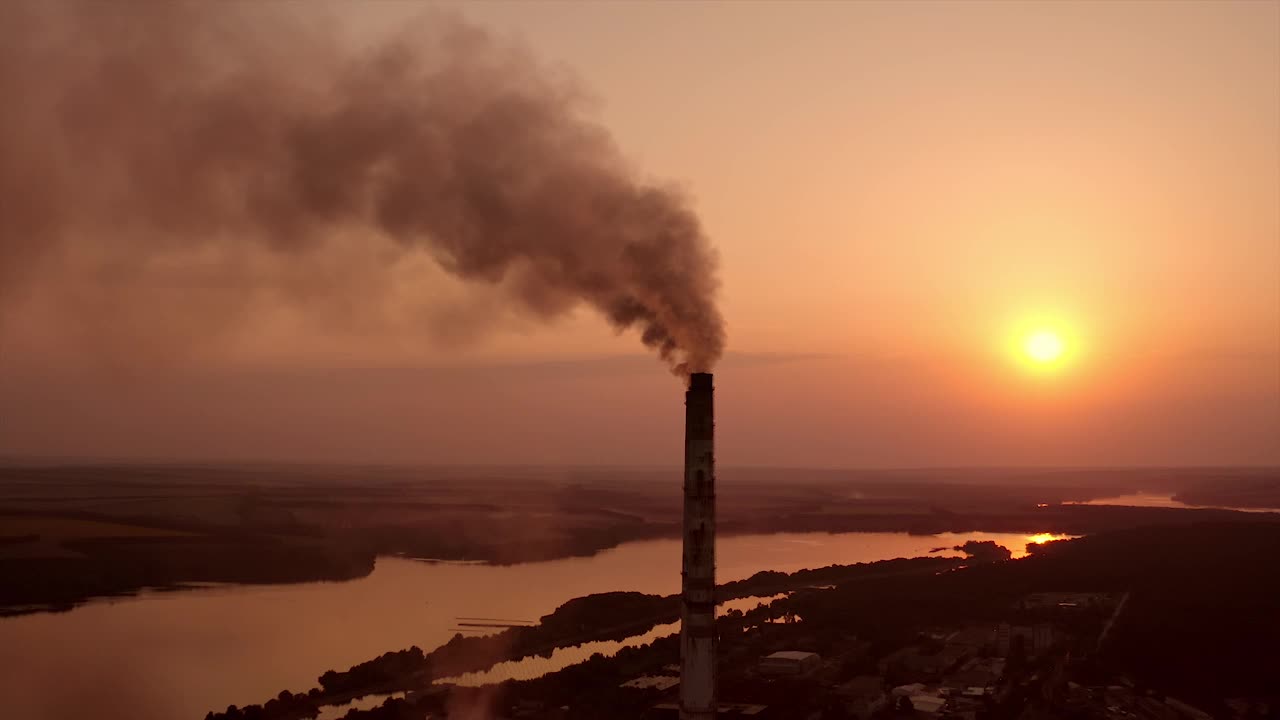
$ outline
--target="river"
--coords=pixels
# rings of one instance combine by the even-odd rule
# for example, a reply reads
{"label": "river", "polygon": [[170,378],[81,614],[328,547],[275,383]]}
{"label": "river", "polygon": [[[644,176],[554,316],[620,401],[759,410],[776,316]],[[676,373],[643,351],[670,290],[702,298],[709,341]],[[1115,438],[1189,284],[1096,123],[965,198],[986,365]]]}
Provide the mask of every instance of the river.
{"label": "river", "polygon": [[[356,581],[264,586],[224,586],[96,600],[65,613],[42,613],[0,619],[0,714],[20,720],[199,720],[210,710],[265,701],[285,688],[300,692],[316,685],[316,677],[327,669],[343,669],[391,650],[417,645],[426,652],[448,640],[459,616],[536,620],[571,598],[617,589],[669,595],[679,591],[680,540],[630,542],[593,556],[507,566],[423,562],[397,558],[380,558],[373,573]],[[994,540],[1021,555],[1028,540],[1044,541],[1048,536],[978,533],[914,536],[895,533],[803,533],[725,537],[718,542],[718,577],[722,582],[742,579],[762,570],[784,571],[925,555],[934,547],[958,545],[968,540]]]}
{"label": "river", "polygon": [[1258,507],[1247,507],[1216,505],[1191,505],[1175,499],[1173,495],[1167,493],[1149,492],[1137,492],[1128,494],[1093,499],[1077,503],[1065,503],[1071,504],[1149,507],[1188,509],[1215,509],[1257,513],[1280,513],[1280,508]]}
{"label": "river", "polygon": [[[596,641],[556,649],[547,656],[530,656],[515,660],[498,663],[488,670],[443,679],[439,681],[465,686],[479,686],[498,683],[508,680],[527,680],[536,678],[585,661],[596,653],[610,657],[624,648],[644,646],[658,639],[679,633],[679,621],[657,625],[645,632],[617,641]],[[367,695],[348,704],[336,706],[332,705],[323,707],[317,720],[339,720],[352,708],[369,709],[380,705],[389,697],[405,697],[405,692]],[[717,613],[735,610],[745,612],[788,595],[784,593],[766,597],[752,596],[717,603]]]}

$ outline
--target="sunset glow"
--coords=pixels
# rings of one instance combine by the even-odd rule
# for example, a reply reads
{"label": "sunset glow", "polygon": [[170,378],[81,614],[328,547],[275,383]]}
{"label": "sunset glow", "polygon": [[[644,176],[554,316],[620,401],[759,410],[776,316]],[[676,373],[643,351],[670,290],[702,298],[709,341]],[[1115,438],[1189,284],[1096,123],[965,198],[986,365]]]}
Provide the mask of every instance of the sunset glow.
{"label": "sunset glow", "polygon": [[1024,348],[1025,353],[1032,361],[1042,364],[1050,364],[1060,359],[1064,352],[1064,343],[1058,334],[1050,330],[1038,330],[1030,335],[1027,339]]}
{"label": "sunset glow", "polygon": [[[298,70],[364,63],[423,23],[421,3],[325,3],[339,38],[314,41],[289,9],[271,49],[252,52],[217,42],[98,43],[96,23],[78,29],[94,50],[46,72],[44,37],[0,23],[34,59],[17,66],[39,98],[14,104],[0,158],[11,159],[12,187],[29,188],[41,236],[2,222],[14,252],[0,261],[0,391],[23,421],[2,424],[0,453],[12,456],[259,458],[305,462],[650,464],[680,443],[670,393],[681,386],[642,341],[644,328],[616,329],[614,286],[640,298],[679,275],[696,307],[647,303],[656,316],[703,317],[709,325],[680,329],[682,341],[710,335],[714,370],[726,389],[718,444],[739,465],[893,467],[1280,464],[1280,48],[1275,3],[444,3],[487,37],[502,59],[476,66],[495,81],[495,98],[554,89],[546,109],[592,128],[588,133],[535,132],[519,147],[538,150],[550,170],[494,148],[539,125],[497,111],[493,121],[466,120],[494,103],[472,95],[473,78],[460,78],[461,111],[437,114],[415,87],[344,98],[343,73]],[[658,230],[619,230],[614,216],[647,218],[596,195],[610,187],[651,187],[653,197],[684,196],[660,214],[676,226],[695,221],[719,262],[712,277],[679,254],[619,270]],[[438,245],[440,228],[456,228],[468,242],[493,223],[470,202],[429,222],[398,217],[436,207],[423,198],[466,174],[428,179],[426,171],[483,163],[476,169],[514,174],[482,196],[504,207],[493,243],[465,259]],[[213,75],[207,82],[188,76],[192,110],[157,128],[174,101],[166,83],[139,83],[137,98],[86,65],[108,53],[107,68],[165,65],[133,57],[142,52],[212,52],[190,61]],[[465,153],[445,135],[414,122],[393,123],[404,137],[356,124],[358,142],[314,137],[313,127],[430,112],[449,132],[485,137]],[[225,77],[258,79],[244,94],[261,130],[211,120],[245,112],[195,110],[243,96],[219,89]],[[435,77],[431,41],[409,42],[404,82]],[[66,157],[102,157],[71,172],[31,148],[68,148]],[[436,162],[414,143],[444,137],[440,151],[457,152],[457,162]],[[612,159],[566,160],[565,138]],[[610,182],[561,187],[588,172],[617,171]],[[60,113],[113,118],[72,129]],[[173,183],[172,168],[205,167],[189,184]],[[259,182],[318,182],[325,188],[258,188]],[[278,219],[277,193],[302,219]],[[472,189],[442,191],[448,201],[472,198]]]}
{"label": "sunset glow", "polygon": [[1015,366],[1032,375],[1045,378],[1058,377],[1064,369],[1078,365],[1082,357],[1085,343],[1083,329],[1087,324],[1079,312],[1054,309],[1038,309],[1023,312],[1005,328],[1003,344],[1005,355]]}
{"label": "sunset glow", "polygon": [[0,720],[342,719],[717,720],[728,717],[962,716],[1189,719],[1273,716],[1280,620],[1280,424],[1280,0],[580,2],[136,2],[0,0],[0,300]]}

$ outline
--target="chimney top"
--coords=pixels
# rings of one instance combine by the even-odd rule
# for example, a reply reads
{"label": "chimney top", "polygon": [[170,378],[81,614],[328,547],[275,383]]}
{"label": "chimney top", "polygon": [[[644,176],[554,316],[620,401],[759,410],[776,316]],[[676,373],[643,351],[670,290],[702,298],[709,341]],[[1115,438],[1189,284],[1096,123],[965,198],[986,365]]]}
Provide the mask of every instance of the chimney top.
{"label": "chimney top", "polygon": [[692,373],[690,376],[689,390],[711,390],[713,387],[713,373]]}

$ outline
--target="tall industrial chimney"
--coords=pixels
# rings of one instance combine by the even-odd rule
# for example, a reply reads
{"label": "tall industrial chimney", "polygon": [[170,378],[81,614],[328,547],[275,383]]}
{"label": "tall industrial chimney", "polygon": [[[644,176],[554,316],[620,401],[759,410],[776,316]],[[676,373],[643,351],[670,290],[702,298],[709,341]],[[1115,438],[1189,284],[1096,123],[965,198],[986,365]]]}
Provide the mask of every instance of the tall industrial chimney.
{"label": "tall industrial chimney", "polygon": [[716,654],[717,638],[715,628],[715,554],[714,426],[713,377],[711,373],[692,373],[686,396],[683,544],[680,704],[682,720],[713,720],[716,716]]}

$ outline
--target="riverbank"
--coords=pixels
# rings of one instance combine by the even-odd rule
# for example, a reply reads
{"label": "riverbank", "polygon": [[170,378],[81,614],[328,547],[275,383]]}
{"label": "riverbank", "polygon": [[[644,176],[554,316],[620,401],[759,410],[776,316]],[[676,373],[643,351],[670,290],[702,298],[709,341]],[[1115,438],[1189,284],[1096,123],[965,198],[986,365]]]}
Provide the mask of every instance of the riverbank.
{"label": "riverbank", "polygon": [[37,612],[64,612],[93,599],[128,597],[143,590],[175,592],[217,584],[256,584],[351,580],[373,571],[375,555],[367,550],[311,537],[238,532],[189,526],[110,522],[92,516],[10,513],[0,515],[0,532],[13,533],[0,536],[0,607],[0,617]]}
{"label": "riverbank", "polygon": [[[1036,715],[1098,717],[1121,706],[1170,718],[1237,717],[1241,707],[1275,707],[1275,644],[1280,638],[1280,578],[1274,566],[1255,562],[1280,550],[1280,522],[1263,516],[1251,522],[1128,530],[1048,545],[1027,559],[968,565],[951,571],[851,576],[778,599],[769,607],[723,614],[716,622],[720,638],[718,692],[722,702],[747,704],[762,716],[782,718],[848,710],[852,688],[864,688],[878,698],[903,689],[926,704],[999,717]],[[436,683],[394,698],[379,697],[342,716],[350,720],[419,720],[430,717],[502,717],[641,720],[676,701],[672,684],[637,686],[638,677],[674,681],[670,667],[679,657],[678,639],[670,635],[607,657],[602,655],[537,678],[476,687]],[[782,650],[814,653],[821,661],[812,673],[780,678],[759,672],[759,659]],[[283,720],[280,704],[213,714],[219,720]],[[776,623],[780,614],[796,621]]]}
{"label": "riverbank", "polygon": [[[491,520],[459,532],[459,538],[493,531],[499,539],[408,542],[404,539],[446,536],[452,526],[437,519],[425,526],[330,531],[299,524],[231,526],[186,521],[126,520],[99,513],[37,513],[0,511],[0,573],[10,581],[0,587],[0,616],[47,611],[65,611],[94,598],[128,596],[144,589],[178,591],[211,583],[274,584],[358,579],[372,571],[376,557],[401,557],[504,566],[597,555],[626,543],[679,538],[675,522],[625,521],[614,527],[574,528],[575,518],[552,514],[540,519],[542,524],[571,523],[558,541],[526,542],[519,540],[523,533]],[[1256,513],[1222,509],[1043,503],[1001,510],[968,507],[956,509],[871,502],[860,510],[781,508],[771,518],[726,516],[718,532],[722,538],[791,533],[905,533],[916,536],[981,533],[1079,536],[1133,527],[1245,520]]]}
{"label": "riverbank", "polygon": [[[126,595],[147,588],[177,589],[205,583],[280,583],[352,579],[368,574],[376,556],[431,558],[505,565],[592,556],[632,541],[679,538],[680,499],[678,471],[637,468],[436,468],[347,466],[98,464],[40,465],[0,465],[0,571],[7,581],[0,589],[0,614],[67,609],[92,598]],[[1280,495],[1280,471],[1263,469],[1043,470],[989,469],[889,471],[724,468],[720,469],[719,537],[792,532],[1014,533],[1084,535],[1142,525],[1231,520],[1231,511],[1073,505],[1067,503],[1144,492],[1237,499],[1249,506]]]}
{"label": "riverbank", "polygon": [[[0,692],[11,715],[32,720],[73,720],[83,716],[76,708],[95,707],[97,720],[164,720],[203,716],[208,710],[261,702],[287,688],[297,692],[314,686],[323,670],[343,670],[391,650],[416,645],[427,650],[446,644],[455,636],[459,618],[476,617],[536,621],[574,598],[617,591],[663,596],[679,593],[679,539],[631,542],[593,556],[514,565],[431,563],[388,557],[379,558],[371,574],[351,581],[269,585],[229,585],[91,601],[66,613],[40,613],[0,619],[0,665],[10,670],[0,677]],[[984,539],[1019,548],[1031,540],[1023,535],[912,536],[900,533],[843,534],[807,533],[722,538],[718,548],[718,573],[725,583],[746,579],[766,569],[790,573],[806,568],[929,555],[930,550]],[[58,698],[79,698],[60,707]]]}
{"label": "riverbank", "polygon": [[[210,713],[206,720],[241,720],[249,716],[261,720],[293,720],[325,706],[342,704],[368,695],[430,692],[434,681],[485,671],[500,663],[553,654],[558,649],[609,640],[618,641],[645,634],[657,626],[674,622],[679,618],[679,595],[658,596],[632,592],[611,592],[576,598],[563,604],[532,627],[515,627],[484,637],[457,636],[427,654],[417,647],[387,653],[344,671],[327,671],[318,678],[319,686],[299,695],[286,691],[262,705],[229,709],[222,713]],[[717,586],[717,596],[721,602],[750,597],[766,597],[853,581],[916,575],[933,575],[974,562],[961,557],[921,557],[789,572],[762,571],[749,578]]]}

